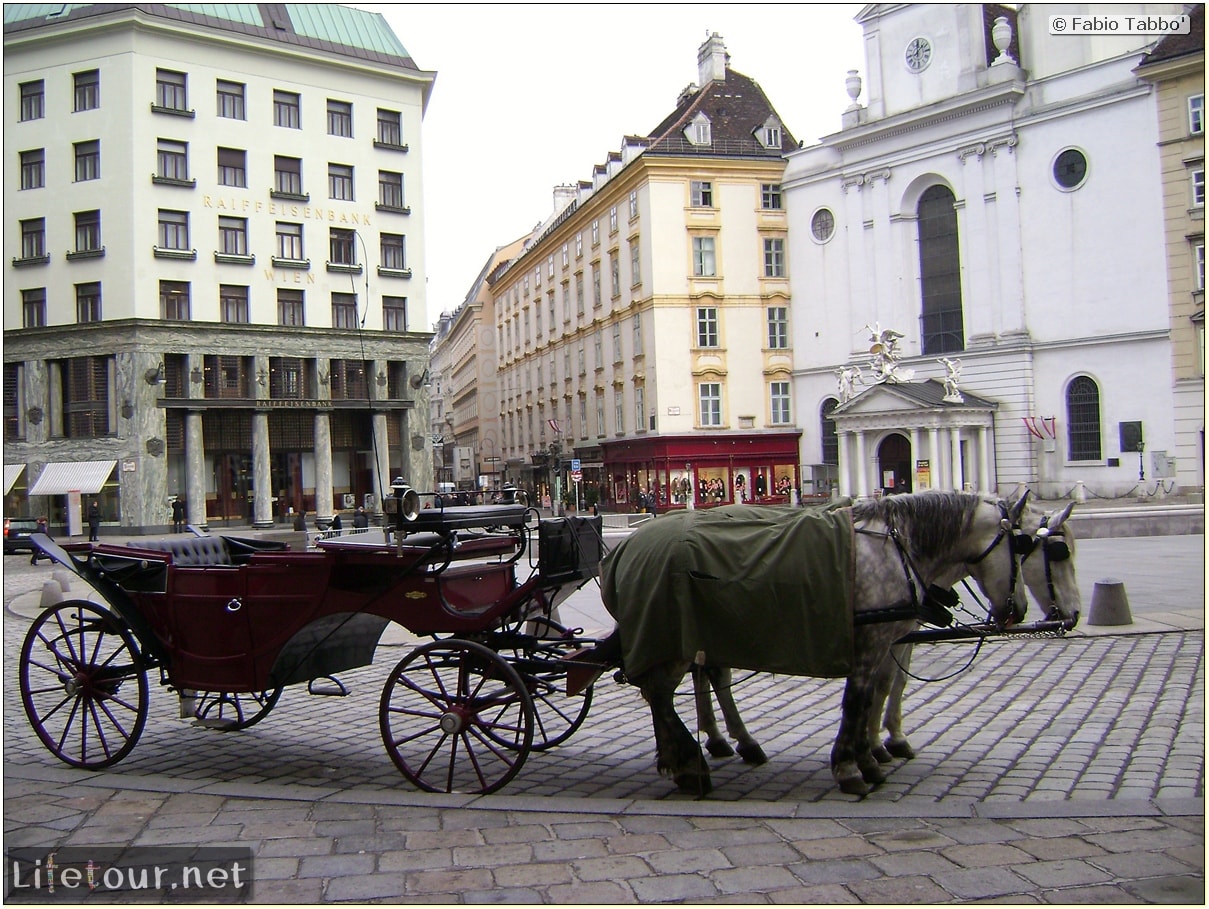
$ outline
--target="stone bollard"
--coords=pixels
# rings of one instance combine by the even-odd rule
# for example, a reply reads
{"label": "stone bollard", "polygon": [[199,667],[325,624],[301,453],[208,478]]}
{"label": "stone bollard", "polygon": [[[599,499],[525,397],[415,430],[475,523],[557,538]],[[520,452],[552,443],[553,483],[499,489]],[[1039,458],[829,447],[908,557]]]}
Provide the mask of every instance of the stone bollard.
{"label": "stone bollard", "polygon": [[1105,578],[1095,583],[1088,617],[1088,625],[1115,626],[1132,624],[1132,617],[1123,581],[1113,578]]}
{"label": "stone bollard", "polygon": [[71,579],[75,577],[74,573],[64,568],[56,568],[52,574],[53,579],[57,582],[64,593],[69,592],[71,587]]}
{"label": "stone bollard", "polygon": [[40,608],[44,609],[56,605],[64,600],[62,588],[57,580],[52,578],[46,580],[43,585],[40,602]]}

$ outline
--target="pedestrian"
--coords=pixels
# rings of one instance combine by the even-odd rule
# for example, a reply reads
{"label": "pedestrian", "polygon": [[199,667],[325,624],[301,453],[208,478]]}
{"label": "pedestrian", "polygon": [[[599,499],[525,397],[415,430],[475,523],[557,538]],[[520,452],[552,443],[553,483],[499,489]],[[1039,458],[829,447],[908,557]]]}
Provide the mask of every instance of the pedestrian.
{"label": "pedestrian", "polygon": [[98,503],[95,499],[88,508],[87,519],[89,530],[89,541],[94,542],[99,541],[99,531],[101,519],[101,515]]}
{"label": "pedestrian", "polygon": [[342,531],[342,520],[340,512],[336,511],[333,517],[330,527],[331,531],[338,532]]}
{"label": "pedestrian", "polygon": [[305,511],[295,513],[293,528],[296,531],[301,531],[305,532],[307,530],[307,526],[305,514]]}
{"label": "pedestrian", "polygon": [[185,516],[185,505],[178,494],[172,503],[172,516],[174,529],[174,533],[182,533]]}
{"label": "pedestrian", "polygon": [[[41,516],[36,519],[36,532],[43,534],[49,537],[48,518],[44,516]],[[42,552],[35,546],[32,550],[30,565],[37,565],[43,556]]]}
{"label": "pedestrian", "polygon": [[369,524],[368,517],[363,506],[357,506],[353,519],[353,529],[363,529],[368,528]]}

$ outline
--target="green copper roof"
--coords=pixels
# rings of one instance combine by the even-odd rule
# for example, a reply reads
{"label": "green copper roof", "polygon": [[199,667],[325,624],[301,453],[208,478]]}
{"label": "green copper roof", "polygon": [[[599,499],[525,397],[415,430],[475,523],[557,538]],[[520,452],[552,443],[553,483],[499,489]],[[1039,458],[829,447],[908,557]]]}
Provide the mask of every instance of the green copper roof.
{"label": "green copper roof", "polygon": [[342,45],[399,57],[410,57],[406,49],[394,34],[380,14],[334,4],[285,4],[285,8],[289,15],[296,32],[301,35]]}
{"label": "green copper roof", "polygon": [[64,4],[60,3],[44,4],[14,4],[4,3],[3,8],[4,20],[5,24],[41,19],[49,17],[57,18],[67,15],[72,9],[85,7],[91,4]]}
{"label": "green copper roof", "polygon": [[197,14],[249,25],[261,26],[265,24],[260,14],[259,6],[255,4],[165,4],[170,7]]}

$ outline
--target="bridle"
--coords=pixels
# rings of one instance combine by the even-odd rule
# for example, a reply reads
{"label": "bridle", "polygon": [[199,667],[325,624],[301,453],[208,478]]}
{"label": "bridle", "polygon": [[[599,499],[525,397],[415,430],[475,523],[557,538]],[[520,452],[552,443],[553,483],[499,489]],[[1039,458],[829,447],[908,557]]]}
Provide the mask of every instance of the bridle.
{"label": "bridle", "polygon": [[[1006,539],[1008,543],[1010,559],[1009,585],[1006,603],[1008,618],[998,624],[1009,626],[1015,623],[1013,617],[1017,611],[1015,592],[1023,561],[1034,546],[1034,540],[1023,532],[1017,524],[1013,524],[1007,505],[1001,500],[996,503],[1001,515],[999,532],[986,548],[976,557],[966,560],[966,564],[972,565],[982,562]],[[1049,577],[1047,562],[1047,578]]]}
{"label": "bridle", "polygon": [[1053,619],[1058,610],[1056,590],[1054,586],[1052,567],[1053,563],[1063,562],[1072,558],[1069,546],[1063,538],[1065,534],[1064,530],[1052,530],[1048,527],[1049,517],[1048,513],[1041,518],[1040,525],[1035,534],[1031,536],[1018,527],[1013,528],[1019,550],[1021,554],[1020,560],[1021,564],[1035,551],[1038,543],[1040,543],[1044,564],[1045,576],[1049,598],[1047,618]]}

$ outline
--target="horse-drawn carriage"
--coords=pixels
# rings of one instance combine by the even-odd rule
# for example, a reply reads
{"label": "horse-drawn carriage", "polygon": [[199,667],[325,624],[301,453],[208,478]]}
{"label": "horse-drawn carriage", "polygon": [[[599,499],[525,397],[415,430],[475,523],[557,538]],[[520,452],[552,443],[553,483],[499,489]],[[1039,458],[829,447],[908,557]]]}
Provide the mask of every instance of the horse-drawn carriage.
{"label": "horse-drawn carriage", "polygon": [[[730,730],[747,760],[764,758],[738,718],[729,689],[729,667],[848,678],[841,724],[831,762],[843,790],[860,793],[878,780],[874,710],[892,692],[897,665],[889,651],[929,614],[936,591],[972,574],[989,601],[989,619],[969,634],[993,634],[1024,618],[1024,582],[1070,628],[1079,600],[1070,561],[1047,548],[1068,513],[1042,516],[1017,503],[963,494],[903,496],[843,509],[773,509],[737,506],[659,518],[623,542],[607,559],[602,596],[619,627],[599,642],[558,624],[556,607],[567,595],[598,575],[603,549],[600,517],[545,519],[522,504],[446,507],[434,493],[430,509],[400,481],[387,502],[394,518],[384,534],[319,540],[316,551],[299,552],[257,539],[211,536],[117,545],[82,543],[60,547],[43,535],[35,545],[91,583],[105,603],[74,600],[50,606],[32,623],[18,662],[23,705],[36,735],[52,754],[72,766],[95,770],[117,763],[133,749],[147,720],[150,672],[181,698],[181,715],[204,726],[244,729],[266,717],[287,685],[324,686],[339,672],[371,663],[378,640],[391,622],[423,638],[388,674],[378,707],[385,750],[406,778],[427,791],[492,793],[514,777],[530,754],[563,743],[583,724],[592,701],[592,683],[604,670],[621,667],[651,705],[661,768],[688,791],[708,792],[708,770],[699,747],[672,709],[672,694],[691,663],[714,683]],[[746,556],[726,570],[776,575],[778,598],[760,621],[779,640],[768,658],[730,651],[726,643],[753,622],[743,605],[761,594],[742,577],[717,577],[710,555],[733,545],[717,532],[726,525],[744,527]],[[796,614],[795,571],[805,581],[821,573],[842,575],[837,594],[809,584],[806,598],[839,602],[839,630],[814,635],[814,618]],[[797,526],[818,523],[830,541],[810,569],[806,551],[824,545]],[[673,543],[659,540],[655,528],[680,528]],[[657,639],[654,626],[672,627],[670,639]],[[1044,556],[1024,565],[1040,539]],[[655,584],[655,601],[639,591]]]}

